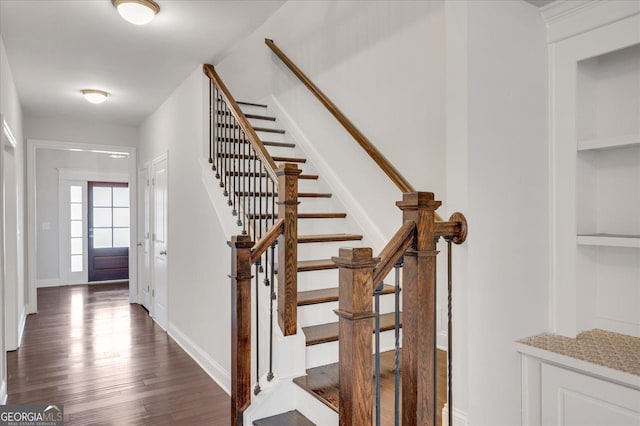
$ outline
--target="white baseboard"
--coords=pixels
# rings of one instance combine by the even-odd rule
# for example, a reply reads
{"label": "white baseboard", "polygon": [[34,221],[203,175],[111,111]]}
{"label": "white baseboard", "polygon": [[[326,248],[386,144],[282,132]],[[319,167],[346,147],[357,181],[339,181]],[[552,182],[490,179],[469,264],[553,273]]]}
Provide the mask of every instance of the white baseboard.
{"label": "white baseboard", "polygon": [[42,279],[36,280],[36,288],[41,288],[59,286],[61,285],[61,281],[60,278],[51,278],[49,279]]}
{"label": "white baseboard", "polygon": [[[467,413],[454,407],[453,414],[453,426],[467,426]],[[448,403],[445,403],[442,412],[442,426],[448,426]]]}
{"label": "white baseboard", "polygon": [[225,369],[199,346],[188,337],[173,324],[169,321],[168,334],[191,358],[195,360],[198,364],[227,394],[231,394],[231,380],[230,373]]}
{"label": "white baseboard", "polygon": [[3,380],[1,383],[0,388],[0,405],[6,405],[7,400],[8,396],[7,391],[6,381]]}

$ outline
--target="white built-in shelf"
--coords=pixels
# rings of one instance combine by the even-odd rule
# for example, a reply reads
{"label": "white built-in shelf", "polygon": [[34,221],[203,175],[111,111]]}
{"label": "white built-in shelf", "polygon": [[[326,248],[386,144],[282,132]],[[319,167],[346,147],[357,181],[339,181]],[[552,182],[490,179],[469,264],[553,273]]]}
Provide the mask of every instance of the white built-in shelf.
{"label": "white built-in shelf", "polygon": [[631,235],[609,234],[602,233],[598,234],[583,234],[577,236],[577,244],[580,245],[604,246],[613,247],[617,247],[640,248],[640,235]]}
{"label": "white built-in shelf", "polygon": [[625,148],[635,146],[640,146],[640,134],[633,134],[609,138],[598,138],[578,141],[578,151],[601,150]]}

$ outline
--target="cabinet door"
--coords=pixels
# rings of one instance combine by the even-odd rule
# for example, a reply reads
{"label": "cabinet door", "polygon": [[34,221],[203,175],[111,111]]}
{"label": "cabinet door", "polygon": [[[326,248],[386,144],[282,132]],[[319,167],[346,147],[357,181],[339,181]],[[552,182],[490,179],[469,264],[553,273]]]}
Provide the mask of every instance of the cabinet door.
{"label": "cabinet door", "polygon": [[640,426],[640,390],[634,389],[609,382],[547,364],[542,364],[542,425],[575,426]]}

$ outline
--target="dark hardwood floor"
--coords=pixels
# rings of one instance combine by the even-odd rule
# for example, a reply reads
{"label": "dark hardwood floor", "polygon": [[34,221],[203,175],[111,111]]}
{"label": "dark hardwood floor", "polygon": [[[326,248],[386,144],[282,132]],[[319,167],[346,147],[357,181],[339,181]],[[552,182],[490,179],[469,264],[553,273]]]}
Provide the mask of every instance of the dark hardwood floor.
{"label": "dark hardwood floor", "polygon": [[59,403],[64,405],[65,425],[228,425],[230,421],[230,398],[161,328],[157,326],[142,307],[128,303],[128,284],[122,283],[46,288],[38,290],[39,313],[28,317],[21,349],[8,353],[8,404],[43,403]]}

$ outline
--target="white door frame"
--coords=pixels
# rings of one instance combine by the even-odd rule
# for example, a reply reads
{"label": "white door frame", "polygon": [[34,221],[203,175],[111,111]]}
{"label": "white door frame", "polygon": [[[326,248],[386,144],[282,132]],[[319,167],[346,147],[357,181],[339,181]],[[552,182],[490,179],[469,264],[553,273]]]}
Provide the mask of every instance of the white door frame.
{"label": "white door frame", "polygon": [[[167,300],[166,313],[166,318],[161,318],[158,322],[158,316],[156,312],[156,298],[158,294],[156,291],[157,285],[155,271],[155,267],[156,257],[155,253],[156,249],[156,239],[155,232],[152,232],[152,238],[150,238],[150,261],[151,283],[152,294],[150,302],[151,306],[150,313],[155,320],[163,329],[167,329],[169,321],[168,294],[169,281],[168,278],[169,275],[168,254],[166,254],[166,278],[167,282],[165,290],[166,291],[165,300]],[[150,230],[154,231],[156,226],[155,219],[155,186],[154,177],[157,164],[166,160],[167,176],[167,209],[165,212],[164,221],[168,224],[169,218],[168,193],[169,179],[168,175],[169,169],[169,163],[168,152],[164,152],[151,161],[151,166],[149,170],[149,174],[151,179],[150,194]],[[168,234],[168,226],[164,236],[165,251],[169,242]]]}
{"label": "white door frame", "polygon": [[153,308],[150,295],[152,282],[151,269],[151,251],[152,247],[151,234],[151,194],[150,177],[151,167],[150,163],[147,163],[138,169],[138,195],[139,199],[138,208],[138,237],[136,241],[138,249],[138,290],[139,298],[138,302],[142,305],[151,313]]}
{"label": "white door frame", "polygon": [[[137,181],[136,151],[135,147],[68,142],[27,139],[27,207],[28,221],[27,232],[28,236],[27,243],[27,253],[28,313],[37,313],[36,260],[37,249],[36,198],[36,160],[38,150],[47,149],[74,151],[85,151],[109,154],[123,153],[128,155],[129,163],[130,224],[130,241],[135,243],[137,236]],[[129,261],[129,303],[138,303],[137,265],[137,248],[135,244],[130,244]]]}

